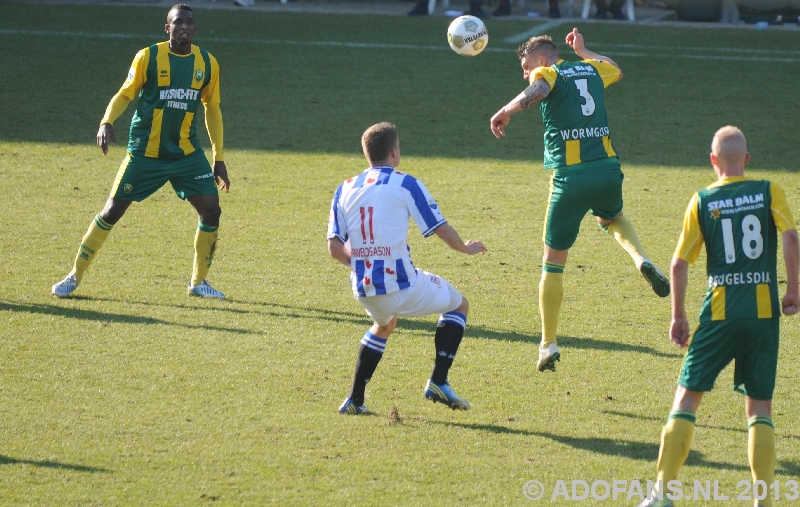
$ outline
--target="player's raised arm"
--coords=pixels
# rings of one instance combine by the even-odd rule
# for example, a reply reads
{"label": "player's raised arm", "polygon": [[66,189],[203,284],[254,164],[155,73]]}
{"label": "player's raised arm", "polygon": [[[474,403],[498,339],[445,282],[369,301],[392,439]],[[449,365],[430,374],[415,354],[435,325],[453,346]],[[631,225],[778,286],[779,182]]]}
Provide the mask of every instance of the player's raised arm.
{"label": "player's raised arm", "polygon": [[448,224],[443,224],[434,231],[436,235],[446,243],[451,249],[470,255],[486,253],[487,250],[482,242],[469,240],[463,241],[456,230]]}
{"label": "player's raised arm", "polygon": [[547,97],[551,90],[550,86],[545,79],[536,79],[531,85],[527,87],[515,98],[493,115],[490,121],[491,130],[498,139],[505,135],[504,128],[510,121],[510,116],[515,113],[528,109],[539,103]]}
{"label": "player's raised arm", "polygon": [[578,29],[574,28],[566,37],[565,43],[572,48],[578,56],[585,60],[590,59],[608,62],[619,70],[620,74],[617,81],[621,80],[623,76],[621,69],[618,64],[608,57],[591,51],[585,47],[583,35],[579,33]]}

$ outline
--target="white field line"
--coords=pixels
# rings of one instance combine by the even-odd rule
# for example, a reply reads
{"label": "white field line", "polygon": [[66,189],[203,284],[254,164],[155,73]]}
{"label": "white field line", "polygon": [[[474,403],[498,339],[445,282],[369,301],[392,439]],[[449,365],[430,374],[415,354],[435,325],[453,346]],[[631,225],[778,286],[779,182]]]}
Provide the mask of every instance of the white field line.
{"label": "white field line", "polygon": [[545,33],[551,29],[559,26],[565,23],[565,20],[555,20],[553,21],[549,21],[534,27],[527,31],[504,39],[503,42],[514,44],[518,44],[534,36],[540,35]]}
{"label": "white field line", "polygon": [[[602,49],[611,49],[609,56],[686,59],[693,60],[711,60],[734,61],[791,63],[800,63],[800,51],[722,48],[718,47],[677,47],[631,44],[598,43],[595,47]],[[213,42],[243,44],[288,45],[316,47],[338,47],[362,49],[399,49],[412,50],[451,51],[447,44],[431,45],[346,42],[334,41],[306,41],[241,38],[202,37],[202,42]],[[153,35],[147,34],[98,33],[62,31],[0,29],[0,35],[47,36],[64,37],[153,40]],[[484,52],[512,53],[513,49],[506,47],[487,47]],[[630,50],[621,52],[612,50],[616,48]],[[705,54],[687,54],[691,52],[699,52]]]}

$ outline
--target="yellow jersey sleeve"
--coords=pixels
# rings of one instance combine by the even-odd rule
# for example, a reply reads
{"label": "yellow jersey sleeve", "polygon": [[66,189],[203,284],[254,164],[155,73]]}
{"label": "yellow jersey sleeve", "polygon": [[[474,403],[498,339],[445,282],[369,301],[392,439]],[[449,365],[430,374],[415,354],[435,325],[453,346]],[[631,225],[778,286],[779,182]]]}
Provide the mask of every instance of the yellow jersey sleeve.
{"label": "yellow jersey sleeve", "polygon": [[700,226],[698,215],[698,195],[696,192],[691,199],[685,213],[682,229],[675,252],[673,256],[681,259],[693,265],[698,257],[704,243],[704,240]]}
{"label": "yellow jersey sleeve", "polygon": [[549,85],[551,90],[552,90],[555,84],[556,80],[558,76],[558,72],[554,68],[550,67],[537,67],[529,76],[529,84],[533,84],[534,81],[540,78],[544,79]]}
{"label": "yellow jersey sleeve", "polygon": [[219,79],[219,66],[217,61],[210,53],[208,54],[211,66],[211,77],[209,82],[202,92],[201,100],[204,105],[215,105],[221,103]]}
{"label": "yellow jersey sleeve", "polygon": [[144,48],[138,52],[134,59],[128,74],[127,78],[119,92],[119,94],[133,101],[142,89],[146,81],[146,72],[150,57],[150,48]]}
{"label": "yellow jersey sleeve", "polygon": [[791,230],[796,230],[796,226],[791,213],[789,205],[784,192],[779,186],[774,183],[770,183],[770,191],[772,199],[771,206],[771,212],[776,225],[778,229],[781,233]]}
{"label": "yellow jersey sleeve", "polygon": [[603,81],[605,88],[618,81],[621,74],[619,69],[613,65],[607,62],[598,60],[585,60],[583,61],[595,67]]}

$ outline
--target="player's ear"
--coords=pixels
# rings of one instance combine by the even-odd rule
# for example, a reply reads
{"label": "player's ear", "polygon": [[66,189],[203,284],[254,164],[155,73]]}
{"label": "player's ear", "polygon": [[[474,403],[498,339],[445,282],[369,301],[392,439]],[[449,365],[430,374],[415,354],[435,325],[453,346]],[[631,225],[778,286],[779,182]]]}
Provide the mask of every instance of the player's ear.
{"label": "player's ear", "polygon": [[746,152],[744,160],[744,164],[742,164],[746,166],[749,162],[751,158],[751,156],[749,152]]}
{"label": "player's ear", "polygon": [[716,166],[717,164],[717,157],[713,152],[711,153],[710,154],[710,161],[712,166]]}

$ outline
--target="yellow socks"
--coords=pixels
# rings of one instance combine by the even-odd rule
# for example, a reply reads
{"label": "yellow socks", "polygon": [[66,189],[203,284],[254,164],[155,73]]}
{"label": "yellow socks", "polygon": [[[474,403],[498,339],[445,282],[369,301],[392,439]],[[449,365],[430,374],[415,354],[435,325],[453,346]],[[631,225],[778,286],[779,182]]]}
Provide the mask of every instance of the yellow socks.
{"label": "yellow socks", "polygon": [[194,243],[195,253],[191,283],[191,287],[197,285],[206,279],[207,274],[212,264],[218,233],[218,226],[209,226],[199,220]]}
{"label": "yellow socks", "polygon": [[678,474],[688,456],[695,426],[696,419],[694,413],[683,411],[672,411],[669,416],[668,420],[662,431],[662,436],[657,468],[658,474],[657,478],[665,487],[670,480],[677,480]]}
{"label": "yellow socks", "polygon": [[542,269],[542,277],[539,286],[539,305],[542,324],[542,336],[540,348],[545,348],[551,344],[556,344],[556,332],[558,321],[559,312],[563,297],[563,274],[564,266],[557,264],[544,261]]}
{"label": "yellow socks", "polygon": [[91,263],[97,252],[105,242],[113,226],[102,220],[98,214],[94,219],[85,235],[82,239],[78,254],[76,257],[73,269],[69,274],[75,276],[79,284],[85,271]]}
{"label": "yellow socks", "polygon": [[631,221],[622,215],[606,227],[603,227],[608,233],[612,234],[619,244],[625,249],[635,262],[638,269],[646,256],[643,247],[640,242],[635,229]]}
{"label": "yellow socks", "polygon": [[767,497],[756,502],[765,507],[772,507],[772,499],[769,487],[774,480],[776,455],[775,450],[774,427],[770,417],[754,416],[748,420],[748,456],[754,485],[757,480],[765,481],[767,488]]}

